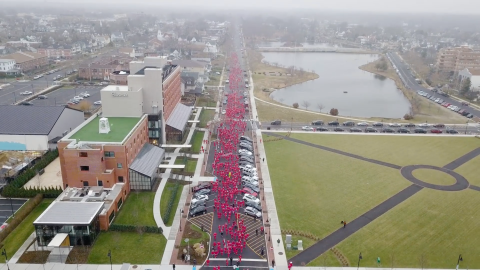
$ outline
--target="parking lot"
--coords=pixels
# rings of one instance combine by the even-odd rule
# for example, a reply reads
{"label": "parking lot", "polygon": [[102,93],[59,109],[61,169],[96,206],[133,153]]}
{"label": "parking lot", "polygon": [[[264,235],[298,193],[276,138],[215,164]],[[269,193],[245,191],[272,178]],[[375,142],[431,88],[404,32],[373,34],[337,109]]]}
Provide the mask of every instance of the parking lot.
{"label": "parking lot", "polygon": [[2,224],[15,212],[26,202],[26,200],[16,199],[0,199],[0,223]]}
{"label": "parking lot", "polygon": [[69,100],[78,95],[85,92],[89,93],[91,97],[85,98],[85,99],[91,102],[94,107],[93,103],[100,100],[100,90],[105,86],[78,86],[74,88],[63,87],[56,90],[48,94],[47,95],[48,99],[36,99],[31,101],[34,105],[39,106],[66,105]]}

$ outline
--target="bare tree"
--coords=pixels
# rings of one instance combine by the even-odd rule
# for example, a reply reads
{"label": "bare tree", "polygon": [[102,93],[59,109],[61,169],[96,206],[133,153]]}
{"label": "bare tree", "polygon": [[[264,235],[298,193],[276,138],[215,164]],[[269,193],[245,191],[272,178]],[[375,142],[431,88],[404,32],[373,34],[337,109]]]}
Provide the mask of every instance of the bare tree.
{"label": "bare tree", "polygon": [[319,104],[318,102],[317,107],[319,110],[320,113],[324,107],[324,105],[320,103]]}
{"label": "bare tree", "polygon": [[426,267],[428,266],[427,263],[427,258],[425,254],[423,252],[420,256],[419,261],[420,265],[422,269],[422,270]]}
{"label": "bare tree", "polygon": [[302,106],[305,107],[306,110],[308,110],[309,105],[310,107],[310,102],[309,102],[305,100],[305,101],[302,102]]}

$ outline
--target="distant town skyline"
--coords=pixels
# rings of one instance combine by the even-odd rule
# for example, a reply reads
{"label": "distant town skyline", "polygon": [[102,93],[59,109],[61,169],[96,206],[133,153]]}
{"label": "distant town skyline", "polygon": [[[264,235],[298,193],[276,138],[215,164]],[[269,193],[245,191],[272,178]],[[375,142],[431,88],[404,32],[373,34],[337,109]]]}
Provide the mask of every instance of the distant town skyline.
{"label": "distant town skyline", "polygon": [[[449,1],[445,0],[404,0],[400,1],[372,0],[342,0],[330,1],[320,0],[316,1],[312,0],[279,0],[275,1],[259,0],[244,0],[240,1],[224,0],[205,0],[201,1],[187,0],[166,1],[150,0],[138,0],[133,2],[129,0],[102,0],[101,4],[115,4],[117,7],[135,5],[133,6],[145,5],[149,5],[177,8],[181,7],[188,8],[217,9],[245,9],[249,8],[292,9],[317,9],[320,11],[369,12],[421,13],[437,13],[460,14],[480,14],[480,1],[464,0]],[[70,0],[18,0],[14,3],[24,2],[22,3],[37,3],[35,4],[65,2],[74,5],[87,5],[91,3],[99,4],[96,0],[86,0],[79,2],[74,2]],[[0,3],[13,3],[9,0],[0,0]]]}

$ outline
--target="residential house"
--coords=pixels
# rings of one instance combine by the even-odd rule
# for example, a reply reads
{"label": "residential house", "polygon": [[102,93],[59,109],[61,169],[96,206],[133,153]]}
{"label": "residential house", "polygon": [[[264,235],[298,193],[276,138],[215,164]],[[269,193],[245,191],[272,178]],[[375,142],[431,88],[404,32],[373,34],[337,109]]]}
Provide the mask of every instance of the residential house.
{"label": "residential house", "polygon": [[187,71],[198,72],[199,76],[202,80],[202,82],[207,82],[208,80],[208,72],[204,63],[196,62],[198,61],[188,60],[176,60],[172,61],[172,64],[177,65],[181,67],[182,71]]}
{"label": "residential house", "polygon": [[19,69],[25,72],[31,71],[48,65],[48,57],[42,54],[30,52],[25,52],[19,51],[21,52],[18,52],[6,55],[0,56],[0,59],[12,59],[16,61],[15,69]]}
{"label": "residential house", "polygon": [[460,82],[461,85],[465,79],[469,78],[471,82],[471,89],[476,91],[480,91],[480,69],[477,69],[468,68],[461,70],[458,74],[458,78]]}
{"label": "residential house", "polygon": [[19,69],[15,69],[16,63],[14,59],[0,59],[0,74],[7,75],[15,75],[19,73]]}
{"label": "residential house", "polygon": [[122,43],[126,41],[125,40],[124,36],[122,32],[115,32],[113,33],[112,33],[110,38],[111,42],[115,43],[116,44]]}
{"label": "residential house", "polygon": [[48,58],[63,59],[72,59],[77,52],[80,51],[79,45],[77,44],[73,44],[71,45],[51,45],[45,48],[38,48],[37,52],[48,57]]}

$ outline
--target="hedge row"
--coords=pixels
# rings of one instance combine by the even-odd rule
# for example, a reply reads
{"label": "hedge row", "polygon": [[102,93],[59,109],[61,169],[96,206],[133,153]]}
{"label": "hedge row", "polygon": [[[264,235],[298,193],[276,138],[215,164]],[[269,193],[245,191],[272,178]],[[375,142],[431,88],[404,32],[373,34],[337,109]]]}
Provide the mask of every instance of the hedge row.
{"label": "hedge row", "polygon": [[16,212],[14,217],[12,217],[7,226],[0,232],[0,249],[2,249],[5,245],[4,241],[7,236],[30,214],[41,202],[43,199],[43,195],[41,194],[37,194],[37,195],[30,199]]}
{"label": "hedge row", "polygon": [[162,227],[144,226],[129,225],[119,224],[112,224],[109,228],[110,231],[129,232],[138,232],[151,233],[155,233],[162,234],[163,232]]}
{"label": "hedge row", "polygon": [[179,189],[180,184],[177,181],[170,195],[170,197],[168,203],[167,208],[162,218],[164,222],[164,223],[168,223],[169,217],[170,219],[170,214],[173,207],[176,195]]}
{"label": "hedge row", "polygon": [[2,196],[5,197],[26,198],[33,197],[40,193],[49,198],[55,198],[59,196],[62,191],[61,187],[50,188],[44,189],[45,188],[24,189],[23,186],[34,177],[37,175],[38,171],[43,169],[54,160],[58,157],[58,149],[50,151],[43,155],[41,159],[35,163],[35,165],[27,169],[19,175],[13,180],[5,186],[2,192]]}

